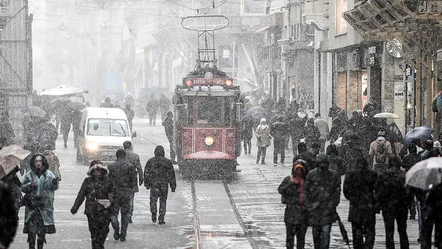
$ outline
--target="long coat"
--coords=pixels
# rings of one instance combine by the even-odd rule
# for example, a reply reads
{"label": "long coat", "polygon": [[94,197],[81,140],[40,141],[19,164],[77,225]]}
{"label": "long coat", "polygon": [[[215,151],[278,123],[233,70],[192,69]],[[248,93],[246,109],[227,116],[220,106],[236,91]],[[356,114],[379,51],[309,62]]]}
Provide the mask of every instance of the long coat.
{"label": "long coat", "polygon": [[[21,190],[26,194],[32,194],[41,197],[43,201],[43,205],[40,207],[32,208],[28,205],[26,206],[25,211],[25,223],[28,222],[31,217],[34,213],[39,211],[43,217],[44,226],[54,226],[54,219],[53,212],[54,208],[53,204],[54,198],[54,191],[58,189],[58,181],[55,185],[52,180],[55,179],[55,175],[49,170],[43,169],[42,173],[39,177],[35,172],[32,166],[31,170],[26,173],[23,177]],[[33,188],[31,185],[32,181],[38,183],[37,188]]]}
{"label": "long coat", "polygon": [[0,180],[0,238],[0,242],[4,243],[7,249],[9,245],[13,240],[18,226],[18,219],[17,210],[15,205],[15,199],[13,195],[13,191],[11,189],[7,184]]}
{"label": "long coat", "polygon": [[335,170],[321,171],[317,168],[308,173],[305,184],[306,192],[306,204],[308,212],[308,221],[309,225],[323,225],[330,224],[336,221],[338,217],[337,215],[336,208],[340,201],[340,194],[341,188],[339,175]]}
{"label": "long coat", "polygon": [[301,204],[300,197],[300,185],[295,183],[291,180],[291,176],[286,176],[283,180],[281,184],[279,185],[278,190],[279,193],[286,198],[286,207],[284,215],[284,222],[288,223],[299,224],[307,224],[307,210],[305,206]]}
{"label": "long coat", "polygon": [[86,198],[84,213],[87,215],[92,214],[103,213],[107,212],[110,218],[110,212],[103,208],[104,207],[95,200],[100,199],[109,199],[112,204],[115,194],[115,190],[113,184],[107,175],[107,169],[105,169],[106,173],[102,178],[99,178],[92,176],[92,171],[104,166],[96,165],[89,169],[88,173],[89,177],[85,178],[78,193],[77,197],[75,201],[71,210],[75,211],[75,214]]}
{"label": "long coat", "polygon": [[394,214],[403,216],[407,216],[408,210],[408,206],[411,200],[411,196],[409,192],[405,186],[405,171],[393,167],[389,167],[383,174],[378,176],[378,182],[376,190],[376,195],[380,208],[384,212],[392,213]]}
{"label": "long coat", "polygon": [[[136,172],[134,172],[134,174],[138,174],[138,182],[141,184],[143,181],[143,171],[138,154],[128,150],[126,150],[126,160],[134,166],[135,166],[136,170]],[[139,190],[138,184],[136,180],[135,182],[135,184],[133,187],[133,192],[138,192]]]}
{"label": "long coat", "polygon": [[367,168],[358,168],[349,171],[345,174],[345,178],[343,188],[344,195],[350,202],[349,216],[348,217],[349,222],[356,222],[361,224],[362,222],[367,220],[371,220],[375,221],[375,206],[376,202],[375,197],[375,191],[377,180],[377,176],[376,172]]}
{"label": "long coat", "polygon": [[259,147],[266,147],[270,146],[271,143],[270,138],[271,140],[270,133],[270,127],[267,125],[263,125],[259,124],[255,132],[256,138],[257,136],[257,141],[256,146]]}
{"label": "long coat", "polygon": [[155,156],[147,161],[144,172],[144,184],[147,189],[151,189],[153,188],[158,189],[167,190],[170,184],[171,191],[174,192],[176,188],[176,181],[175,172],[173,166],[172,161],[164,157],[165,153],[163,146],[157,146],[154,152]]}

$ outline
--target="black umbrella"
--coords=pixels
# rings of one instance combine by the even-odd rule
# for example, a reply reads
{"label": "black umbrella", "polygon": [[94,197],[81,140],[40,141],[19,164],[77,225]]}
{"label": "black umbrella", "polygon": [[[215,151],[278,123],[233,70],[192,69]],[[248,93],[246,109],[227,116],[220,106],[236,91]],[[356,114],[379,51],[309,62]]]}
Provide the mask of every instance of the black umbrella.
{"label": "black umbrella", "polygon": [[422,127],[417,127],[409,131],[405,136],[403,140],[403,143],[404,147],[407,147],[412,144],[414,139],[418,139],[422,142],[424,142],[427,140],[432,138],[432,135],[435,131],[436,130],[431,127],[427,126],[420,126]]}
{"label": "black umbrella", "polygon": [[248,118],[252,119],[255,125],[255,126],[259,124],[261,118],[266,118],[267,122],[270,122],[271,116],[271,112],[260,106],[255,106],[246,111],[244,118]]}
{"label": "black umbrella", "polygon": [[344,225],[341,220],[341,219],[338,214],[338,221],[340,232],[342,236],[344,241],[348,246],[350,248],[351,248],[350,246],[350,242],[348,236],[348,234]]}
{"label": "black umbrella", "polygon": [[29,106],[24,109],[24,113],[26,113],[33,117],[44,117],[46,116],[46,112],[41,108],[36,106]]}

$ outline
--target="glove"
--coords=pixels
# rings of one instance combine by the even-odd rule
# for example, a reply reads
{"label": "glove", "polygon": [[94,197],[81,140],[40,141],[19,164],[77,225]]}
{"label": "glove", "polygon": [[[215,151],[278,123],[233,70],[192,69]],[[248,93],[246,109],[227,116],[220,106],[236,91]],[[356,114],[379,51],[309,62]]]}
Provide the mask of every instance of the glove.
{"label": "glove", "polygon": [[54,185],[58,184],[58,180],[59,179],[55,178],[53,180],[52,178],[52,182]]}
{"label": "glove", "polygon": [[175,192],[175,188],[174,188],[170,190],[173,192]]}
{"label": "glove", "polygon": [[70,211],[71,213],[71,214],[75,215],[77,212],[77,208],[76,210],[73,206]]}

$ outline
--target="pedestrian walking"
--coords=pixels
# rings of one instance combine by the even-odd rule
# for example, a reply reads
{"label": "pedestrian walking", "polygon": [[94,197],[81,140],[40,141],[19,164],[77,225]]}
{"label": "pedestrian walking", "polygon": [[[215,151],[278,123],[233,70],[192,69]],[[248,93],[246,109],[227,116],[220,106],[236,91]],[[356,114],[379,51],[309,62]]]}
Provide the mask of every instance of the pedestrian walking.
{"label": "pedestrian walking", "polygon": [[149,120],[149,125],[151,126],[155,126],[156,120],[156,116],[158,111],[159,105],[158,101],[156,100],[155,95],[153,92],[150,98],[147,103],[146,109],[148,114]]}
{"label": "pedestrian walking", "polygon": [[165,95],[166,94],[161,94],[159,101],[159,108],[162,120],[163,121],[165,120],[169,111],[171,102]]}
{"label": "pedestrian walking", "polygon": [[383,174],[379,174],[378,185],[376,191],[379,207],[382,212],[385,228],[386,248],[391,249],[395,248],[394,243],[394,224],[396,220],[400,241],[400,249],[409,249],[409,244],[407,232],[407,220],[408,208],[410,200],[410,196],[409,192],[405,187],[405,171],[401,170],[402,163],[397,155],[391,155],[388,159],[388,167]]}
{"label": "pedestrian walking", "polygon": [[251,142],[253,135],[253,119],[249,116],[247,116],[243,118],[242,123],[242,130],[241,134],[243,142],[244,149],[244,153],[247,155],[248,153],[250,156],[251,152]]}
{"label": "pedestrian walking", "polygon": [[34,249],[37,241],[37,248],[42,249],[44,244],[46,243],[46,234],[52,234],[56,232],[53,213],[54,208],[53,204],[54,198],[54,193],[58,188],[58,182],[53,173],[47,169],[49,166],[44,156],[40,154],[35,154],[30,161],[30,170],[23,177],[21,190],[26,194],[23,198],[23,204],[25,207],[25,215],[23,232],[28,234],[29,249]]}
{"label": "pedestrian walking", "polygon": [[324,153],[325,151],[325,144],[327,139],[328,139],[330,131],[329,126],[326,120],[322,118],[320,113],[316,113],[315,115],[314,124],[319,130],[320,132],[319,143],[321,146],[320,152]]}
{"label": "pedestrian walking", "polygon": [[72,128],[74,136],[74,147],[77,148],[78,146],[78,141],[80,134],[81,130],[80,129],[80,123],[82,115],[82,112],[79,110],[74,110],[71,112],[72,118]]}
{"label": "pedestrian walking", "polygon": [[305,169],[306,162],[302,160],[298,160],[293,163],[293,165],[290,176],[286,176],[278,187],[278,191],[282,196],[282,203],[286,205],[284,216],[284,220],[286,228],[286,249],[293,249],[295,244],[294,241],[296,235],[296,249],[304,249],[305,243],[305,237],[308,225],[307,220],[307,212],[305,204],[305,180],[307,173]]}
{"label": "pedestrian walking", "polygon": [[338,215],[336,209],[340,201],[340,196],[341,186],[339,174],[335,171],[329,169],[329,160],[326,154],[319,154],[316,159],[318,166],[317,168],[310,171],[307,176],[305,185],[306,199],[306,205],[308,213],[308,222],[312,229],[314,245],[314,249],[328,249],[330,245],[330,235],[332,223],[338,220]]}
{"label": "pedestrian walking", "polygon": [[163,123],[164,128],[165,126],[165,131],[167,138],[169,142],[170,152],[170,161],[171,159],[174,164],[178,163],[176,161],[176,154],[174,146],[174,124],[173,113],[170,111],[168,111],[165,119]]}
{"label": "pedestrian walking", "polygon": [[67,143],[70,130],[71,130],[72,118],[71,112],[66,110],[63,110],[60,121],[61,123],[60,132],[61,132],[63,136],[64,148],[67,148]]}
{"label": "pedestrian walking", "polygon": [[435,247],[439,249],[441,249],[442,247],[442,182],[434,187],[429,191],[429,193],[428,197],[426,201],[426,205],[431,211],[429,219],[433,220],[435,228],[434,243]]}
{"label": "pedestrian walking", "polygon": [[307,118],[307,114],[304,118],[300,118],[298,114],[298,105],[295,100],[293,101],[290,106],[288,111],[287,112],[287,116],[289,127],[290,139],[291,137],[292,145],[293,155],[296,155],[300,153],[298,150],[298,144],[300,143],[300,139],[304,136],[304,128]]}
{"label": "pedestrian walking", "polygon": [[347,165],[345,160],[341,157],[340,157],[336,146],[337,145],[331,144],[327,146],[326,153],[329,159],[330,163],[330,169],[337,171],[339,174],[341,176],[345,174],[347,170]]}
{"label": "pedestrian walking", "polygon": [[311,170],[315,168],[316,168],[316,155],[315,153],[314,155],[312,151],[308,151],[307,146],[304,142],[300,142],[297,146],[298,150],[299,153],[293,158],[293,163],[298,160],[302,160],[306,162],[306,166],[305,164],[304,167],[307,173]]}
{"label": "pedestrian walking", "polygon": [[375,191],[377,180],[377,173],[370,169],[368,166],[367,160],[363,158],[357,159],[355,168],[346,173],[343,188],[344,196],[349,200],[350,204],[348,219],[352,226],[353,244],[354,249],[373,249],[375,238],[376,208]]}
{"label": "pedestrian walking", "polygon": [[89,169],[87,173],[88,177],[85,178],[78,193],[75,201],[70,211],[74,216],[82,204],[86,199],[84,213],[87,217],[89,230],[91,234],[91,239],[92,249],[104,249],[104,245],[109,231],[109,225],[111,221],[111,203],[113,202],[114,194],[114,187],[108,176],[109,172],[107,168],[98,160],[93,160],[90,165]]}
{"label": "pedestrian walking", "polygon": [[124,111],[128,120],[129,125],[130,129],[130,132],[134,133],[133,132],[133,120],[135,116],[134,110],[131,108],[131,104],[126,104],[125,107],[126,108],[122,111]]}
{"label": "pedestrian walking", "polygon": [[[144,176],[144,184],[147,190],[150,190],[150,210],[152,218],[152,222],[154,223],[158,220],[160,225],[165,224],[166,207],[168,195],[169,185],[172,192],[175,192],[176,188],[176,181],[174,168],[171,160],[165,158],[165,153],[164,149],[161,145],[157,145],[154,151],[154,157],[149,159],[145,165]],[[157,211],[158,199],[159,201],[159,217]]]}
{"label": "pedestrian walking", "polygon": [[273,156],[273,160],[274,166],[277,166],[278,160],[278,155],[280,155],[280,160],[281,164],[284,164],[285,156],[285,148],[286,140],[288,136],[288,131],[287,133],[288,128],[284,120],[283,116],[279,115],[278,115],[275,122],[271,124],[270,130],[270,134],[273,138],[274,151]]}
{"label": "pedestrian walking", "polygon": [[267,164],[265,163],[266,151],[267,147],[269,147],[271,143],[270,127],[267,124],[267,122],[265,118],[261,118],[260,123],[257,127],[255,131],[255,135],[257,139],[257,143],[256,144],[258,148],[256,163],[257,165],[261,159],[261,164]]}
{"label": "pedestrian walking", "polygon": [[123,147],[126,152],[126,158],[128,162],[134,166],[135,166],[136,171],[132,173],[136,174],[135,175],[135,179],[137,179],[137,174],[138,176],[138,185],[136,184],[134,185],[132,195],[131,194],[130,210],[129,223],[133,223],[132,219],[133,215],[134,207],[134,197],[136,192],[139,192],[139,187],[137,187],[142,185],[144,180],[143,170],[140,161],[139,156],[137,153],[133,152],[133,146],[131,141],[126,141],[123,143]]}
{"label": "pedestrian walking", "polygon": [[1,224],[0,233],[0,249],[7,249],[13,241],[16,234],[17,229],[18,225],[18,210],[16,204],[15,206],[16,200],[13,190],[0,178],[0,226]]}
{"label": "pedestrian walking", "polygon": [[[420,161],[420,157],[417,153],[417,147],[413,144],[412,144],[408,146],[408,154],[404,157],[402,162],[403,168],[406,172],[414,165],[418,162]],[[410,214],[409,219],[413,219],[414,220],[416,216],[416,203],[414,191],[411,192],[412,196],[410,201],[409,210]]]}
{"label": "pedestrian walking", "polygon": [[[108,166],[109,176],[115,188],[115,192],[114,205],[111,218],[111,223],[114,230],[114,240],[126,241],[127,231],[130,215],[130,207],[131,197],[133,193],[134,186],[137,184],[136,177],[136,171],[135,166],[129,163],[126,159],[126,151],[123,149],[118,149],[116,152],[116,161]],[[121,214],[121,225],[118,219],[118,214]]]}
{"label": "pedestrian walking", "polygon": [[304,132],[305,132],[305,142],[307,145],[307,147],[311,147],[313,143],[318,143],[319,145],[319,140],[321,135],[320,130],[314,124],[314,120],[315,119],[311,118],[307,120]]}
{"label": "pedestrian walking", "polygon": [[107,108],[112,108],[115,106],[112,103],[112,101],[110,97],[106,97],[104,101],[100,104],[100,107]]}
{"label": "pedestrian walking", "polygon": [[392,154],[392,148],[390,142],[385,139],[385,131],[381,129],[378,133],[378,138],[370,144],[369,156],[373,163],[373,168],[376,172],[381,173],[385,171],[387,167],[388,161],[389,156]]}

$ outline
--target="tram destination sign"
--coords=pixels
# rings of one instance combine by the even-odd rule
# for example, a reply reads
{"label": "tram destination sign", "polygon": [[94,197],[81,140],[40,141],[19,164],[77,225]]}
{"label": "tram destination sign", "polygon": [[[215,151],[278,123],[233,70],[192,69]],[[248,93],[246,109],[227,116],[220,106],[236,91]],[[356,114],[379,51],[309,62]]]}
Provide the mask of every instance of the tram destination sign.
{"label": "tram destination sign", "polygon": [[213,86],[227,86],[231,85],[232,81],[232,79],[228,78],[188,78],[183,82],[188,86]]}

